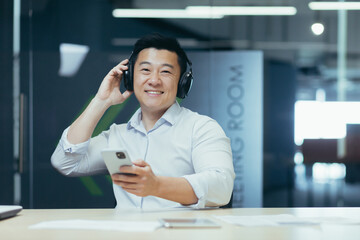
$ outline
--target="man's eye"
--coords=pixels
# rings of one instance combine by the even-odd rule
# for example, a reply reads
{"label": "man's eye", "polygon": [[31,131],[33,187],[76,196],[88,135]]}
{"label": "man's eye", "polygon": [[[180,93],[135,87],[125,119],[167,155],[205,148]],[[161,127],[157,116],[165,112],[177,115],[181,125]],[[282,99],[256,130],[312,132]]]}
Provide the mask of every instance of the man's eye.
{"label": "man's eye", "polygon": [[171,72],[167,70],[163,70],[162,73],[169,74],[171,74]]}
{"label": "man's eye", "polygon": [[144,69],[141,69],[141,71],[145,72],[149,72],[150,70],[146,68],[142,68]]}

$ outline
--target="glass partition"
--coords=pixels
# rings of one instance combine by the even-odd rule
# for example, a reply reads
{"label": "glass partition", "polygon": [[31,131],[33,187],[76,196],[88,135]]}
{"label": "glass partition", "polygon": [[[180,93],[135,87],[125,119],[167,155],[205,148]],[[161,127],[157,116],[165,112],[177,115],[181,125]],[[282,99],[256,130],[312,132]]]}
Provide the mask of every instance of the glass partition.
{"label": "glass partition", "polygon": [[[115,207],[110,176],[92,176],[77,178],[64,177],[51,167],[50,158],[65,128],[69,126],[84,109],[95,94],[101,81],[108,71],[121,60],[129,57],[134,43],[140,37],[149,33],[156,32],[177,38],[188,54],[199,60],[198,53],[207,53],[210,57],[194,64],[194,74],[209,71],[224,62],[217,63],[213,58],[218,52],[261,52],[262,62],[259,67],[263,81],[253,88],[261,88],[261,105],[246,104],[245,113],[256,107],[261,107],[262,134],[259,138],[262,156],[259,165],[262,173],[257,179],[262,190],[259,207],[309,206],[314,203],[298,197],[305,191],[306,195],[312,194],[308,185],[304,187],[297,185],[299,169],[294,168],[299,164],[308,170],[312,168],[293,158],[302,148],[294,143],[295,105],[310,101],[358,102],[360,98],[359,77],[359,34],[356,30],[360,14],[358,5],[347,5],[338,11],[337,1],[331,1],[325,5],[316,5],[313,1],[277,0],[268,1],[262,0],[193,0],[179,1],[157,0],[74,0],[6,0],[1,3],[1,64],[0,68],[4,81],[1,81],[1,123],[4,135],[1,141],[1,149],[5,157],[1,161],[0,185],[6,186],[6,194],[0,196],[0,203],[16,203],[28,208],[66,208]],[[108,128],[113,123],[127,122],[139,105],[134,97],[125,104],[113,107],[107,111],[94,132],[95,135]],[[237,172],[232,202],[227,206],[246,207],[243,194],[248,185],[243,183],[244,169],[251,163],[251,158],[241,156],[233,161]],[[356,185],[360,160],[354,152],[351,162],[345,162],[347,174]],[[203,97],[204,101],[197,110],[201,113],[215,114],[211,109],[212,99]],[[346,137],[336,143],[337,151],[346,156]],[[360,205],[358,201],[346,200],[347,196],[341,196],[344,206]],[[238,87],[228,91],[239,101],[242,96]],[[236,72],[239,81],[246,81],[242,75],[251,73],[241,69]],[[244,146],[233,140],[232,145],[234,149]],[[242,136],[245,146],[252,136]],[[325,204],[336,206],[339,201],[331,200]],[[190,97],[181,103],[186,106],[190,104]],[[242,108],[235,108],[236,113],[240,118]],[[355,103],[349,112],[358,110]],[[236,67],[239,62],[235,59],[231,64]],[[205,86],[205,92],[213,85]],[[339,158],[327,160],[339,162]],[[219,94],[218,99],[227,97]],[[230,128],[225,122],[223,128]],[[303,114],[300,119],[307,119]]]}

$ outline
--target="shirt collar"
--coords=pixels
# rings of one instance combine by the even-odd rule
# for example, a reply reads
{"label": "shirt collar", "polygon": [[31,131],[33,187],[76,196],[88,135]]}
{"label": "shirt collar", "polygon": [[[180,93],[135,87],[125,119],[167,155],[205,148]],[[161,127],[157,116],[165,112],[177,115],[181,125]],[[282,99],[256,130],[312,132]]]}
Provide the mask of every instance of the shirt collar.
{"label": "shirt collar", "polygon": [[163,119],[168,122],[172,125],[174,125],[175,124],[179,114],[181,110],[181,108],[178,102],[176,100],[175,102],[164,114],[160,119]]}
{"label": "shirt collar", "polygon": [[[158,121],[155,125],[155,126],[163,124],[164,122],[168,122],[170,125],[174,125],[176,123],[177,117],[179,114],[181,110],[181,108],[178,102],[176,100],[173,105],[168,109]],[[127,129],[133,128],[138,129],[139,129],[140,126],[142,126],[141,118],[142,114],[141,108],[139,108],[134,114],[131,118],[127,124]]]}
{"label": "shirt collar", "polygon": [[141,108],[139,108],[133,115],[130,119],[127,124],[127,129],[136,128],[140,126],[141,124]]}

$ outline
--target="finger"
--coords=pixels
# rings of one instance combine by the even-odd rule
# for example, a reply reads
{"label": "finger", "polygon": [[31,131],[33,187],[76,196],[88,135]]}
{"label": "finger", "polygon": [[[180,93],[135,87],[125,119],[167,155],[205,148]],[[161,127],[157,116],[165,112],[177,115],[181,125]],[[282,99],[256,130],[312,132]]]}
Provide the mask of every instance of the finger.
{"label": "finger", "polygon": [[121,182],[120,183],[121,187],[125,189],[130,189],[134,190],[138,187],[136,187],[136,183]]}
{"label": "finger", "polygon": [[140,167],[144,167],[149,166],[149,164],[145,162],[145,161],[141,159],[136,159],[138,160],[133,161],[134,165]]}
{"label": "finger", "polygon": [[125,59],[121,61],[117,66],[126,65],[128,64],[129,60],[127,59]]}
{"label": "finger", "polygon": [[122,95],[124,99],[125,100],[131,96],[133,92],[134,91],[130,91],[126,90],[126,91],[122,93]]}
{"label": "finger", "polygon": [[115,67],[114,68],[121,72],[122,75],[123,71],[128,70],[128,66],[126,65],[119,65]]}
{"label": "finger", "polygon": [[137,184],[131,183],[117,182],[118,183],[114,183],[121,187],[125,190],[129,191],[127,190],[133,191],[137,190],[136,185]]}
{"label": "finger", "polygon": [[123,73],[123,71],[128,70],[128,64],[127,66],[128,61],[126,58],[125,60],[121,62],[112,69],[113,70],[112,73],[118,75],[122,75]]}
{"label": "finger", "polygon": [[116,173],[118,174],[113,174],[111,177],[113,181],[121,182],[134,183],[138,182],[138,176],[136,175],[129,175],[122,173]]}
{"label": "finger", "polygon": [[121,166],[119,169],[121,173],[131,174],[135,174],[136,176],[136,166],[129,166],[125,165],[127,166]]}
{"label": "finger", "polygon": [[129,61],[127,60],[129,59],[126,59],[120,62],[120,63],[115,66],[117,68],[123,70],[127,70],[128,69],[128,65],[127,65]]}
{"label": "finger", "polygon": [[120,68],[119,70],[117,67],[113,67],[115,68],[112,68],[108,74],[110,76],[114,77],[118,77],[122,76],[123,73]]}

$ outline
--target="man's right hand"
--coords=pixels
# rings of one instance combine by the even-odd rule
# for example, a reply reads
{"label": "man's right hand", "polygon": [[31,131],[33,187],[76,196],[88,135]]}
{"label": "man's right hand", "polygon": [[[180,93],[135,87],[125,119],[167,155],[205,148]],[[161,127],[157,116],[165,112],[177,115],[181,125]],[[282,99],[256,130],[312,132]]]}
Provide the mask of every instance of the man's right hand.
{"label": "man's right hand", "polygon": [[71,125],[68,131],[67,139],[71,144],[76,144],[84,142],[90,138],[99,120],[100,120],[104,113],[110,106],[122,103],[133,93],[127,90],[123,93],[120,92],[120,83],[122,78],[123,72],[128,69],[127,64],[129,60],[125,59],[116,66],[106,75],[101,84],[96,95],[92,100],[85,110]]}
{"label": "man's right hand", "polygon": [[127,63],[128,65],[128,59],[125,59],[112,69],[109,72],[105,77],[102,82],[95,97],[99,100],[104,101],[105,101],[108,106],[109,107],[113,105],[115,105],[123,103],[132,93],[133,92],[127,90],[121,94],[120,89],[120,85],[123,74],[123,70],[124,71],[128,69]]}

